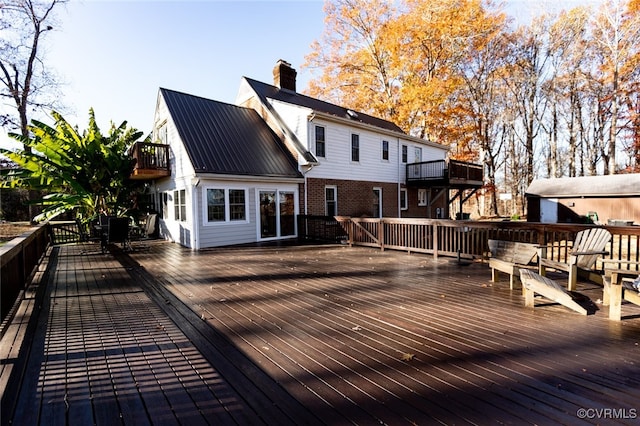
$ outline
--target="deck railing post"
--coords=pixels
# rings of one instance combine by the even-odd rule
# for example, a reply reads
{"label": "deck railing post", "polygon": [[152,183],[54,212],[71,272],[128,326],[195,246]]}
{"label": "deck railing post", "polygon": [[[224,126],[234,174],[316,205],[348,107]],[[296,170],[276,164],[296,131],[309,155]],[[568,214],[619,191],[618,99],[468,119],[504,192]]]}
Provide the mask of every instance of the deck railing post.
{"label": "deck railing post", "polygon": [[384,251],[385,241],[384,236],[385,232],[385,228],[384,230],[385,225],[384,218],[383,220],[382,218],[378,220],[378,238],[381,250],[382,251]]}
{"label": "deck railing post", "polygon": [[434,222],[432,226],[433,252],[433,257],[434,259],[438,259],[438,250],[439,246],[438,231],[438,226],[437,222]]}

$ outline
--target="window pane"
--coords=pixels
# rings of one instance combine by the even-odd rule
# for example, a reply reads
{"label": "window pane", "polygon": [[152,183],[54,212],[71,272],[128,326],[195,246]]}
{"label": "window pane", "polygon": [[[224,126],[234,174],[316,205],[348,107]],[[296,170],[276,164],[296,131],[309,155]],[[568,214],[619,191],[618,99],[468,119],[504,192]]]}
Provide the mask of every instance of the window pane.
{"label": "window pane", "polygon": [[351,160],[354,161],[359,161],[359,135],[355,134],[352,134],[352,140],[351,144],[352,148],[352,156]]}
{"label": "window pane", "polygon": [[388,160],[389,158],[389,142],[387,141],[383,141],[382,144],[382,159],[384,160]]}
{"label": "window pane", "polygon": [[323,127],[317,126],[315,127],[316,137],[316,155],[319,157],[325,157],[325,128]]}
{"label": "window pane", "polygon": [[280,236],[288,236],[295,235],[295,210],[294,193],[290,192],[280,192],[280,200],[279,204],[280,210]]}
{"label": "window pane", "polygon": [[186,221],[186,190],[180,190],[180,220],[182,221]]}
{"label": "window pane", "polygon": [[218,221],[225,221],[225,198],[223,189],[207,189],[207,218],[209,222]]}
{"label": "window pane", "polygon": [[403,163],[407,163],[408,159],[408,148],[406,145],[402,145],[402,161]]}
{"label": "window pane", "polygon": [[229,190],[230,219],[231,220],[245,220],[246,216],[245,201],[245,190]]}
{"label": "window pane", "polygon": [[335,216],[337,213],[337,199],[336,188],[330,187],[325,187],[325,208],[327,216]]}

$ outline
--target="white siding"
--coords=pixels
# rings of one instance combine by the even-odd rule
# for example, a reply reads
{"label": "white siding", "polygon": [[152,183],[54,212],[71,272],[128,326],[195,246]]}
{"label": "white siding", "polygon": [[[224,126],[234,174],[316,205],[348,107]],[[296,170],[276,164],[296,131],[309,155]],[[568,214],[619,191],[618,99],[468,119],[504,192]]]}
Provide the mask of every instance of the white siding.
{"label": "white siding", "polygon": [[[197,206],[199,229],[199,248],[215,247],[256,242],[260,240],[259,218],[257,214],[258,206],[257,194],[259,190],[277,190],[295,192],[295,200],[299,200],[298,188],[296,184],[278,183],[268,183],[256,181],[248,182],[234,182],[203,179],[198,186]],[[248,221],[206,224],[206,204],[204,188],[221,188],[242,189],[246,190]],[[299,208],[296,204],[296,214],[300,213]]]}
{"label": "white siding", "polygon": [[[317,178],[383,182],[405,182],[405,164],[401,164],[401,145],[406,144],[409,150],[408,163],[413,162],[413,148],[420,146],[422,150],[422,161],[445,159],[446,150],[401,139],[366,129],[348,126],[332,122],[317,119],[309,123],[308,142],[311,151],[315,153],[315,125],[325,127],[325,157],[317,158],[320,164],[311,170],[307,176]],[[360,141],[360,158],[358,162],[351,161],[351,134],[358,134]],[[382,141],[389,141],[389,160],[382,160]]]}
{"label": "white siding", "polygon": [[303,107],[271,99],[268,100],[289,129],[294,132],[300,142],[306,145],[307,150],[311,150],[312,146],[308,145],[307,129],[308,117],[312,112],[310,109]]}
{"label": "white siding", "polygon": [[169,151],[171,174],[172,178],[182,178],[186,176],[190,177],[194,175],[194,170],[184,146],[180,138],[175,125],[161,94],[159,94],[159,98],[154,120],[154,132],[165,122],[167,126],[167,141],[170,146],[170,153]]}

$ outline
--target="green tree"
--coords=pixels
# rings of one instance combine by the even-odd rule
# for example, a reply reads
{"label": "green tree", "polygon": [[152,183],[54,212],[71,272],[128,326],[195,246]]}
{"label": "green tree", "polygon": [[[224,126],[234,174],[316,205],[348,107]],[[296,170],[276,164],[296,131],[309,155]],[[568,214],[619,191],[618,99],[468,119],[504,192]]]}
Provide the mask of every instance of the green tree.
{"label": "green tree", "polygon": [[94,110],[89,111],[89,127],[81,134],[73,127],[57,112],[52,113],[56,124],[52,127],[34,119],[29,129],[31,136],[25,137],[19,134],[9,134],[24,145],[25,149],[14,151],[0,148],[1,153],[17,164],[20,168],[9,170],[2,178],[1,187],[20,187],[45,191],[46,195],[35,202],[42,205],[44,211],[34,219],[38,221],[48,219],[64,212],[73,211],[79,219],[88,220],[102,213],[116,215],[123,215],[132,208],[132,197],[140,188],[141,183],[129,179],[135,162],[128,154],[129,148],[142,137],[142,133],[133,128],[128,127],[126,121],[119,126],[112,125],[107,135],[102,134],[97,125]]}

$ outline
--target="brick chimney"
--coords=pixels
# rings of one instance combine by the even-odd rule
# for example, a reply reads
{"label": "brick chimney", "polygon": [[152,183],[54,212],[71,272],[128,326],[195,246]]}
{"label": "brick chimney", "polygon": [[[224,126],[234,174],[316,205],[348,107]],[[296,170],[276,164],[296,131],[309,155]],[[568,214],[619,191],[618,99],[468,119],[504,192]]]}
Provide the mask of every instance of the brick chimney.
{"label": "brick chimney", "polygon": [[273,69],[274,85],[281,89],[286,89],[291,91],[296,92],[296,78],[297,74],[296,70],[291,67],[291,64],[281,59],[280,58]]}

